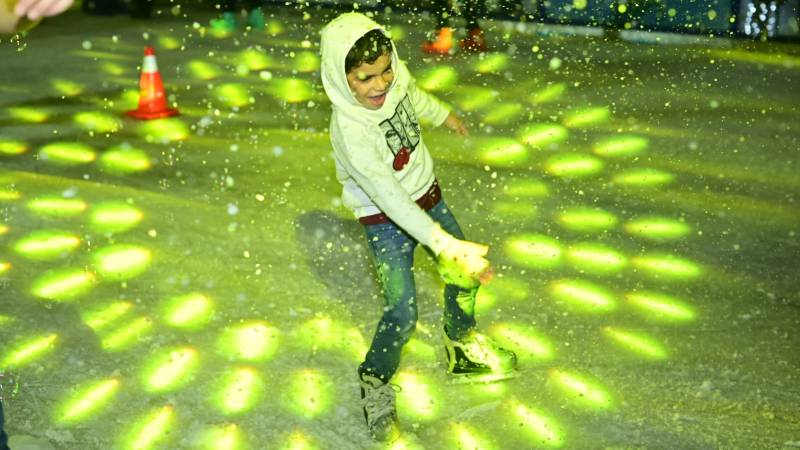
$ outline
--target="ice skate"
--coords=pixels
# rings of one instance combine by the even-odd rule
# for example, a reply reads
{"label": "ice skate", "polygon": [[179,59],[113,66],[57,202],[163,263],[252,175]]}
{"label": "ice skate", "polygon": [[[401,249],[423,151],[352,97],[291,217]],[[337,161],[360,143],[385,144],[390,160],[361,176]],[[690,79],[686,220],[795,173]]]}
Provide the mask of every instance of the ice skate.
{"label": "ice skate", "polygon": [[366,423],[371,435],[376,441],[385,442],[391,442],[399,438],[400,434],[399,425],[396,410],[396,397],[395,388],[400,389],[396,386],[386,383],[375,377],[366,374],[360,376],[362,406]]}
{"label": "ice skate", "polygon": [[446,371],[453,376],[453,383],[484,382],[490,382],[517,377],[515,369],[517,360],[516,355],[512,352],[500,347],[490,338],[482,334],[473,331],[457,341],[451,339],[445,335],[444,339],[448,366]]}

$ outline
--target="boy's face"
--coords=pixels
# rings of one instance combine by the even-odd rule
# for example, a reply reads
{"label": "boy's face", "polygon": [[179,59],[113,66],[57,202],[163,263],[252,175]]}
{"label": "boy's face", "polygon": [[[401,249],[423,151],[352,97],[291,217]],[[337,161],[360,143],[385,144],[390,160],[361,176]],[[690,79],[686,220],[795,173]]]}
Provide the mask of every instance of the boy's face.
{"label": "boy's face", "polygon": [[380,109],[384,103],[390,86],[395,75],[391,66],[391,53],[387,53],[377,58],[374,63],[370,64],[365,62],[359,66],[352,69],[347,74],[348,85],[359,103],[368,109],[375,110]]}

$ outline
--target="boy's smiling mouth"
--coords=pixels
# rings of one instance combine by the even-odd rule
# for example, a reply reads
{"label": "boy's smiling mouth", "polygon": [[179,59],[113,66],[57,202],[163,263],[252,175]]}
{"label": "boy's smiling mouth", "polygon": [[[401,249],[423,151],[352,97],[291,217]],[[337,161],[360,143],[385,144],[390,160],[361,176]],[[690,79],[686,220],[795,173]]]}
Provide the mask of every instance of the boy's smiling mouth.
{"label": "boy's smiling mouth", "polygon": [[382,106],[384,104],[388,91],[376,96],[372,96],[368,97],[368,100],[374,105],[378,107]]}

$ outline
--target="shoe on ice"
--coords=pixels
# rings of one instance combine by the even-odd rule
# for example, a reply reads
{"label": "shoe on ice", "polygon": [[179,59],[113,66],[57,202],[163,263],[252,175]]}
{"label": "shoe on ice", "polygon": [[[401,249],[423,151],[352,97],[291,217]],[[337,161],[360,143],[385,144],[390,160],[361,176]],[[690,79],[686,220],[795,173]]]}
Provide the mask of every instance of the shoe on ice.
{"label": "shoe on ice", "polygon": [[486,52],[488,48],[485,35],[482,29],[478,27],[478,28],[469,29],[467,38],[460,40],[459,44],[462,49],[466,51],[479,52]]}
{"label": "shoe on ice", "polygon": [[422,46],[423,52],[430,54],[446,55],[451,52],[453,45],[453,29],[448,27],[443,27],[438,30],[435,41],[426,41]]}
{"label": "shoe on ice", "polygon": [[367,426],[373,438],[378,441],[385,442],[391,442],[399,438],[400,432],[396,409],[396,386],[382,381],[378,378],[363,373],[360,378],[362,406]]}
{"label": "shoe on ice", "polygon": [[458,340],[451,340],[446,334],[444,338],[448,365],[448,373],[459,376],[473,377],[477,375],[493,377],[492,379],[498,379],[509,378],[513,375],[517,360],[516,356],[513,352],[500,347],[490,338],[472,330],[464,337]]}

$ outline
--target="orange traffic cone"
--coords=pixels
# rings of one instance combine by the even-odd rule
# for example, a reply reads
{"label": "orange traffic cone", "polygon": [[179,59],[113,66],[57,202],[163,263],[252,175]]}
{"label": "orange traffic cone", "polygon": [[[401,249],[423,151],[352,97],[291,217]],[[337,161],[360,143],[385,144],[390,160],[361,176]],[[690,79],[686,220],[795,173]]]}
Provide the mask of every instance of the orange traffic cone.
{"label": "orange traffic cone", "polygon": [[448,27],[443,27],[438,30],[436,40],[432,41],[427,41],[423,43],[422,48],[423,52],[430,54],[446,55],[451,52],[453,45],[453,29]]}
{"label": "orange traffic cone", "polygon": [[145,120],[174,116],[179,114],[178,110],[168,107],[167,100],[165,96],[162,80],[157,67],[155,52],[153,48],[148,46],[144,51],[144,55],[140,80],[140,95],[137,109],[127,112],[128,115],[138,119]]}

